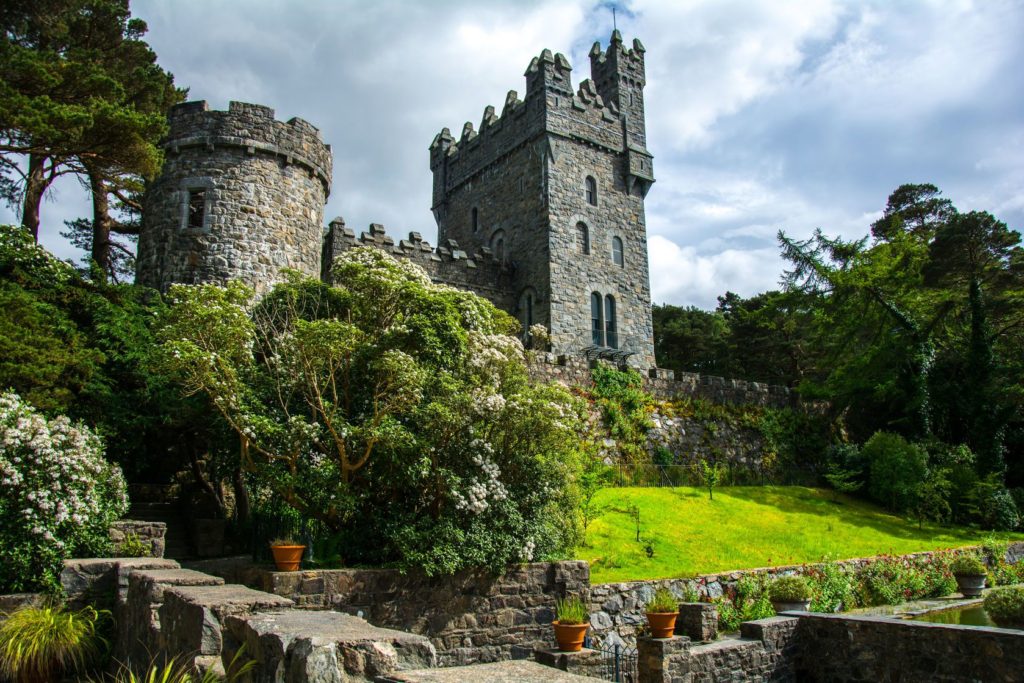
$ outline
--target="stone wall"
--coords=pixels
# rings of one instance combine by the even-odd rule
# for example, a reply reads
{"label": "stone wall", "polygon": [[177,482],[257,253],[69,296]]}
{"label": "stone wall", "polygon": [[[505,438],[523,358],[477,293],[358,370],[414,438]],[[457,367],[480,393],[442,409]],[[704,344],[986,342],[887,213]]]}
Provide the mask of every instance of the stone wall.
{"label": "stone wall", "polygon": [[[590,587],[590,611],[592,634],[599,642],[633,644],[638,628],[646,623],[644,606],[658,588],[665,587],[681,598],[689,591],[696,591],[702,598],[715,599],[732,591],[739,580],[745,576],[769,577],[802,572],[811,567],[821,566],[814,564],[759,568],[702,575],[688,579],[668,579],[619,583],[597,584]],[[839,561],[840,567],[852,572],[875,558],[855,558]],[[1016,542],[1011,545],[1007,553],[1007,560],[1013,561],[1024,553],[1024,542]],[[906,561],[913,559],[931,557],[942,550],[909,554],[901,557]]]}
{"label": "stone wall", "polygon": [[118,520],[112,524],[109,530],[109,536],[114,546],[113,551],[114,556],[120,556],[125,542],[133,536],[149,548],[147,557],[162,558],[165,550],[166,523],[161,522],[130,520]]}
{"label": "stone wall", "polygon": [[508,659],[514,647],[533,647],[550,643],[555,600],[571,594],[587,597],[589,588],[589,566],[580,560],[520,565],[497,577],[484,572],[463,572],[453,577],[431,578],[413,573],[402,574],[395,570],[365,569],[316,570],[293,572],[277,572],[242,566],[231,567],[225,563],[196,563],[192,565],[213,573],[222,573],[228,581],[242,581],[253,588],[289,598],[299,607],[310,609],[331,609],[361,616],[376,626],[405,631],[428,637],[436,648],[441,666],[449,666]]}
{"label": "stone wall", "polygon": [[[323,208],[330,190],[332,158],[330,148],[321,141],[318,129],[303,120],[276,121],[272,108],[232,101],[228,111],[209,111],[205,100],[173,106],[169,114],[170,131],[163,145],[167,157],[161,174],[147,189],[138,251],[137,282],[163,290],[173,283],[223,282],[238,278],[262,292],[279,279],[281,268],[291,268],[319,277],[321,264]],[[193,225],[189,217],[190,194],[203,192],[201,225]]]}
{"label": "stone wall", "polygon": [[[680,373],[660,368],[650,368],[644,376],[642,372],[644,390],[660,400],[683,398],[701,399],[720,404],[750,405],[779,408],[800,406],[798,397],[786,387],[693,373]],[[579,356],[550,353],[534,353],[530,361],[529,373],[535,381],[557,381],[567,385],[592,386],[591,368],[593,363],[602,361],[589,361]]]}
{"label": "stone wall", "polygon": [[969,681],[1006,682],[1020,681],[1024,675],[1024,631],[1007,629],[961,626],[909,621],[884,617],[808,614],[800,617],[797,629],[797,652],[795,667],[802,681],[838,683],[861,681],[927,681],[938,683]]}

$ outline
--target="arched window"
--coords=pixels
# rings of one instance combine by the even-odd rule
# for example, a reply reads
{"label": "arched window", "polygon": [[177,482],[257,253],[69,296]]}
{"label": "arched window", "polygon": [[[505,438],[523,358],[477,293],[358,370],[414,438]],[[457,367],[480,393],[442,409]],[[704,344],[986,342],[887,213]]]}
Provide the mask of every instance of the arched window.
{"label": "arched window", "polygon": [[618,349],[616,318],[616,306],[614,298],[610,295],[605,295],[605,320],[606,344],[609,348]]}
{"label": "arched window", "polygon": [[597,206],[597,188],[596,181],[592,176],[587,176],[585,183],[585,194],[587,203],[593,206]]}
{"label": "arched window", "polygon": [[623,242],[620,237],[615,236],[612,240],[612,255],[614,264],[624,268]]}
{"label": "arched window", "polygon": [[505,256],[504,230],[498,230],[492,235],[491,242],[491,248],[495,258],[498,260],[504,260]]}
{"label": "arched window", "polygon": [[599,293],[593,292],[591,295],[592,335],[592,341],[595,346],[604,346],[604,328],[602,298]]}
{"label": "arched window", "polygon": [[576,234],[578,250],[582,254],[586,255],[590,254],[590,244],[589,231],[587,225],[580,221],[576,226]]}
{"label": "arched window", "polygon": [[472,232],[475,233],[479,230],[479,222],[478,209],[475,207],[471,209],[471,222]]}

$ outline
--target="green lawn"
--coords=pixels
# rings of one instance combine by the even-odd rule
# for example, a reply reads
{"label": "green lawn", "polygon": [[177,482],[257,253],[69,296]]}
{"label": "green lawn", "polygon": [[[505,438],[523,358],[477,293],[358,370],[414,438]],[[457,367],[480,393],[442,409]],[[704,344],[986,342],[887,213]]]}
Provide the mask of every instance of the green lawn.
{"label": "green lawn", "polygon": [[[860,501],[841,496],[839,504],[831,501],[831,491],[800,487],[728,487],[715,490],[713,502],[704,489],[683,487],[675,488],[611,488],[600,491],[595,500],[604,510],[588,529],[587,547],[577,549],[575,557],[591,561],[591,580],[595,583],[690,576],[727,570],[820,561],[825,555],[840,559],[970,545],[978,542],[984,533],[968,529],[925,526],[923,530],[905,520]],[[634,504],[640,508],[641,539],[652,539],[654,557],[648,558],[643,542],[637,543],[635,525],[627,509]]]}

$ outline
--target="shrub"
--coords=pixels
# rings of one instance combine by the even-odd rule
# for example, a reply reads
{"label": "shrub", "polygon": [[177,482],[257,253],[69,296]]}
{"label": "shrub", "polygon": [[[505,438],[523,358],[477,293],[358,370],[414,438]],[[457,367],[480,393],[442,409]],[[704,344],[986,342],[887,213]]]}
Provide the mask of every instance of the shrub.
{"label": "shrub", "polygon": [[917,599],[947,595],[955,591],[957,587],[950,566],[953,557],[947,553],[937,553],[932,556],[902,560],[898,558],[886,557],[872,561],[858,569],[854,591],[855,601],[859,606],[871,606],[883,604],[896,604]]}
{"label": "shrub", "polygon": [[645,611],[649,613],[673,613],[678,611],[679,599],[668,589],[663,587],[657,589],[651,599],[646,602]]}
{"label": "shrub", "polygon": [[589,618],[586,606],[578,596],[570,596],[565,599],[561,599],[556,602],[556,619],[560,624],[571,625],[583,624],[588,622]]}
{"label": "shrub", "polygon": [[957,556],[950,564],[949,569],[956,576],[980,576],[986,574],[987,568],[977,556],[973,554],[968,553]]}
{"label": "shrub", "polygon": [[1019,625],[1024,624],[1024,586],[1015,586],[994,589],[987,594],[984,600],[984,608],[998,625]]}
{"label": "shrub", "polygon": [[350,249],[333,263],[334,285],[293,272],[257,303],[251,290],[240,284],[171,287],[172,303],[161,332],[164,366],[191,392],[205,393],[242,442],[242,464],[254,485],[253,500],[279,500],[342,538],[347,562],[422,570],[433,576],[483,566],[499,572],[509,564],[565,553],[579,541],[578,477],[586,436],[582,402],[560,386],[530,384],[522,344],[512,335],[519,323],[480,296],[431,283],[423,269],[374,249]]}
{"label": "shrub", "polygon": [[768,593],[771,600],[778,602],[802,602],[811,598],[811,589],[809,581],[805,577],[798,575],[779,576],[768,585]]}
{"label": "shrub", "polygon": [[100,678],[88,678],[86,683],[233,683],[244,679],[248,681],[250,672],[258,662],[245,658],[246,645],[243,643],[229,663],[224,674],[219,674],[212,667],[208,668],[201,674],[194,673],[193,668],[172,658],[166,661],[153,661],[141,675],[134,672],[127,663],[120,663],[115,670]]}
{"label": "shrub", "polygon": [[128,532],[115,549],[115,554],[121,557],[148,557],[151,552],[151,548],[149,544],[141,539],[135,532]]}
{"label": "shrub", "polygon": [[0,394],[0,483],[5,493],[0,499],[0,591],[9,592],[42,589],[55,590],[63,559],[75,556],[104,556],[111,547],[108,531],[109,525],[127,510],[126,486],[120,469],[104,460],[102,445],[98,437],[83,425],[73,425],[65,416],[48,420],[14,394]]}
{"label": "shrub", "polygon": [[908,509],[914,501],[916,492],[927,477],[927,457],[925,451],[917,445],[909,443],[901,436],[886,432],[876,432],[865,444],[862,450],[862,456],[868,463],[869,471],[868,490],[872,497],[893,511],[900,511]]}
{"label": "shrub", "polygon": [[0,677],[23,683],[36,683],[59,680],[60,675],[80,671],[99,657],[106,643],[99,631],[107,615],[89,607],[77,612],[68,611],[58,607],[20,608],[0,624]]}
{"label": "shrub", "polygon": [[819,567],[811,567],[806,570],[806,575],[811,584],[811,590],[812,598],[811,611],[826,613],[832,613],[837,612],[851,605],[853,596],[853,580],[851,574],[834,561],[824,561]]}
{"label": "shrub", "polygon": [[1016,503],[1010,493],[1006,488],[999,487],[981,492],[978,501],[982,524],[987,528],[999,531],[1009,531],[1017,528],[1020,522],[1020,518]]}

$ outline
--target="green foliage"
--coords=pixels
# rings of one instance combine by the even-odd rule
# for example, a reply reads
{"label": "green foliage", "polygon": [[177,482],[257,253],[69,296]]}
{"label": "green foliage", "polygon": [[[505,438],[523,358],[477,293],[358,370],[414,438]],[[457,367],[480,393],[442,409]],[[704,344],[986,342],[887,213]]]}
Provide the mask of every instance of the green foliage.
{"label": "green foliage", "polygon": [[109,554],[108,526],[127,510],[128,504],[125,482],[119,468],[104,460],[101,440],[84,425],[74,425],[65,416],[48,420],[14,394],[0,394],[0,485],[5,493],[0,498],[0,591],[56,590],[63,560],[76,556],[96,557]]}
{"label": "green foliage", "polygon": [[560,624],[571,625],[583,624],[589,622],[589,615],[586,606],[578,596],[570,596],[564,599],[560,599],[556,601],[556,619]]}
{"label": "green foliage", "polygon": [[79,611],[69,611],[59,607],[40,607],[17,610],[0,623],[0,676],[19,683],[41,683],[60,680],[64,676],[81,671],[98,659],[107,644],[101,633],[108,614],[89,607]]}
{"label": "green foliage", "polygon": [[642,378],[636,370],[630,369],[621,370],[599,365],[592,370],[594,400],[600,409],[605,424],[611,436],[615,439],[622,454],[629,462],[642,462],[647,458],[646,443],[647,430],[652,426],[650,415],[654,407],[654,397],[642,390]]}
{"label": "green foliage", "polygon": [[715,488],[721,480],[723,475],[723,469],[719,463],[711,462],[705,459],[701,459],[698,464],[702,483],[704,487],[708,490],[709,500],[713,500],[713,493]]}
{"label": "green foliage", "polygon": [[977,481],[974,487],[968,496],[967,507],[984,528],[999,531],[1009,531],[1017,528],[1020,523],[1020,515],[1015,502],[1009,491],[1001,484],[999,475],[990,475],[984,479]]}
{"label": "green foliage", "polygon": [[763,580],[748,575],[740,578],[731,594],[725,595],[715,601],[719,616],[719,629],[724,632],[733,632],[739,630],[740,622],[767,618],[775,615]]}
{"label": "green foliage", "polygon": [[434,285],[421,268],[373,249],[353,249],[334,262],[332,285],[292,273],[256,304],[243,285],[174,287],[162,334],[163,368],[178,375],[186,392],[205,394],[244,444],[241,464],[256,483],[255,500],[277,500],[345,537],[346,561],[421,569],[430,574],[451,573],[467,567],[503,568],[509,563],[560,553],[578,542],[578,479],[584,450],[583,403],[558,386],[529,384],[521,344],[511,335],[518,323],[472,293]]}
{"label": "green foliage", "polygon": [[704,311],[691,306],[684,308],[668,304],[656,304],[652,307],[655,351],[658,367],[670,369],[679,372],[692,372],[722,376],[728,374],[727,340],[728,328],[721,313]]}
{"label": "green foliage", "polygon": [[[863,486],[863,482],[858,480],[861,474],[858,470],[845,469],[835,465],[831,465],[825,477],[832,488],[837,494],[852,494],[858,490]],[[835,495],[832,500],[838,500]]]}
{"label": "green foliage", "polygon": [[818,565],[805,568],[805,574],[811,583],[811,612],[831,613],[840,611],[851,604],[854,590],[853,579],[850,573],[832,559],[827,559]]}
{"label": "green foliage", "polygon": [[986,611],[997,623],[1018,624],[1024,623],[1024,586],[1002,587],[991,591],[986,595],[983,603]]}
{"label": "green foliage", "polygon": [[799,602],[811,599],[812,595],[811,585],[806,577],[799,575],[786,575],[775,578],[768,586],[768,593],[771,600],[782,602]]}
{"label": "green foliage", "polygon": [[581,546],[586,547],[587,543],[587,532],[592,522],[604,512],[605,508],[595,502],[595,498],[600,490],[611,484],[613,472],[612,468],[604,464],[596,455],[588,454],[583,456],[582,468],[579,474],[578,485]]}
{"label": "green foliage", "polygon": [[937,553],[930,558],[915,558],[907,559],[884,557],[872,561],[857,570],[855,594],[857,604],[864,606],[893,604],[920,599],[948,595],[956,590],[956,582],[950,567],[952,559],[949,555]]}
{"label": "green foliage", "polygon": [[89,677],[86,683],[230,683],[246,680],[257,664],[255,660],[245,658],[246,645],[243,643],[229,663],[224,675],[217,673],[212,667],[208,668],[201,674],[195,672],[194,668],[173,657],[166,661],[153,661],[141,675],[132,670],[128,663],[120,663],[114,671],[100,678]]}
{"label": "green foliage", "polygon": [[983,562],[977,556],[972,553],[964,553],[953,559],[949,566],[950,571],[956,576],[981,576],[987,574],[987,569]]}
{"label": "green foliage", "polygon": [[149,557],[151,550],[150,545],[133,532],[129,532],[117,546],[115,551],[119,557]]}
{"label": "green foliage", "polygon": [[951,514],[951,507],[948,501],[952,494],[952,483],[947,479],[945,470],[931,470],[924,481],[919,484],[914,494],[913,514],[921,529],[926,521],[941,522],[947,521]]}
{"label": "green foliage", "polygon": [[917,445],[908,443],[902,436],[887,432],[878,432],[863,446],[862,453],[868,464],[869,470],[868,490],[874,499],[894,512],[908,509],[914,502],[915,494],[927,477],[927,458],[925,452]]}
{"label": "green foliage", "polygon": [[645,604],[645,611],[649,613],[673,613],[678,612],[679,599],[668,589],[664,587],[659,587],[654,594]]}

